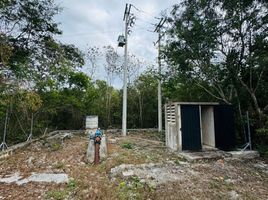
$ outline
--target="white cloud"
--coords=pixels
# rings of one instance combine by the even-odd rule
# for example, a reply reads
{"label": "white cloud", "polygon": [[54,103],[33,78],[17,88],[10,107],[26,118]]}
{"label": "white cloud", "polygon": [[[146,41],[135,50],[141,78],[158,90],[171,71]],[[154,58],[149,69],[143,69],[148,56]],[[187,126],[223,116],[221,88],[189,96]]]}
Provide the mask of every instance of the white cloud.
{"label": "white cloud", "polygon": [[[153,17],[159,17],[160,12],[179,2],[175,0],[169,0],[165,1],[159,0],[134,0],[126,2],[127,1],[111,0],[68,0],[62,1],[56,0],[63,9],[62,13],[58,15],[55,19],[62,24],[60,26],[63,32],[62,36],[57,37],[60,41],[75,45],[82,50],[86,49],[87,44],[91,46],[100,46],[111,45],[116,48],[118,35],[124,33],[124,27],[123,16],[126,3],[130,3],[137,7],[132,9],[132,12],[137,18],[135,26],[133,27],[133,31],[129,37],[129,53],[134,54],[154,64],[155,64],[157,53],[156,47],[152,43],[157,40],[157,34],[155,33],[148,32],[148,30],[153,31],[155,26],[151,25],[159,22],[159,20]],[[118,53],[123,54],[123,48],[117,48]],[[117,86],[121,84],[116,83]]]}

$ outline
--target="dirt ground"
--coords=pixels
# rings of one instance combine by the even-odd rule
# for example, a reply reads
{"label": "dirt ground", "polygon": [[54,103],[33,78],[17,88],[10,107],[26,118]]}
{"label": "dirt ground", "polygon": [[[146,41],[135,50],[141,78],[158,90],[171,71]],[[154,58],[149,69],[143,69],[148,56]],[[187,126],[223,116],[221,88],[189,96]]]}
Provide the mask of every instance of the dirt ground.
{"label": "dirt ground", "polygon": [[133,133],[126,137],[122,137],[115,133],[108,135],[108,156],[97,166],[86,163],[86,153],[88,142],[86,135],[74,135],[69,139],[64,140],[63,142],[43,139],[15,152],[10,156],[0,160],[0,178],[4,178],[15,173],[19,173],[22,178],[28,177],[33,173],[67,174],[69,178],[68,183],[55,183],[31,182],[20,185],[16,183],[0,183],[0,199],[25,199],[29,200],[44,199],[150,199],[225,199],[268,199],[268,183],[267,162],[261,159],[247,160],[240,160],[224,159],[205,161],[188,162],[178,155],[167,150],[164,146],[164,144],[155,133]]}

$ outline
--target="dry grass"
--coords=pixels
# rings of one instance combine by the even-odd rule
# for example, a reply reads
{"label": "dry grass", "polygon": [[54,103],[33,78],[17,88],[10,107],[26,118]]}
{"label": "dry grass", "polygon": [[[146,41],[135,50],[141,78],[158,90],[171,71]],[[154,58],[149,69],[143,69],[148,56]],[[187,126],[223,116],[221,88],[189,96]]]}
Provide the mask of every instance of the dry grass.
{"label": "dry grass", "polygon": [[[56,199],[185,199],[230,199],[229,192],[234,191],[238,194],[240,199],[267,199],[268,195],[268,175],[252,167],[256,160],[250,162],[230,161],[224,161],[224,163],[219,163],[216,161],[199,162],[186,165],[194,172],[199,174],[197,175],[185,172],[186,180],[174,182],[169,182],[159,185],[154,188],[149,187],[146,183],[141,183],[140,180],[134,177],[130,178],[117,177],[111,180],[110,173],[111,168],[123,164],[161,163],[169,160],[173,160],[175,164],[180,165],[180,158],[176,155],[163,148],[163,143],[157,139],[161,137],[144,134],[137,134],[124,138],[113,135],[107,136],[110,138],[117,138],[117,144],[108,144],[108,156],[98,167],[84,162],[85,155],[87,147],[87,138],[83,136],[75,136],[69,140],[67,140],[58,148],[54,148],[41,142],[34,143],[26,148],[15,153],[4,160],[0,160],[0,176],[4,176],[16,172],[20,172],[22,176],[26,177],[32,172],[45,172],[66,173],[72,178],[68,184],[58,184],[30,183],[19,186],[15,184],[4,184],[0,183],[0,199]],[[131,144],[132,148],[125,148],[123,144]],[[226,180],[234,180],[234,182],[228,181]]]}

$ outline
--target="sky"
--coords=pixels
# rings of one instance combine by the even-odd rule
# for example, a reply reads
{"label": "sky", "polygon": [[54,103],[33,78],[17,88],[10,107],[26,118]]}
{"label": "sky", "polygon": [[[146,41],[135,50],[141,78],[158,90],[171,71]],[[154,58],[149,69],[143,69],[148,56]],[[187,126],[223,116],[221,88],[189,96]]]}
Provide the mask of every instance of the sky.
{"label": "sky", "polygon": [[[158,35],[154,31],[155,27],[154,25],[159,23],[161,15],[161,12],[170,12],[172,6],[180,1],[178,0],[134,0],[130,1],[118,0],[55,0],[63,9],[60,14],[57,15],[55,19],[59,23],[59,28],[63,31],[63,35],[55,37],[63,43],[73,44],[84,52],[88,46],[98,46],[100,47],[110,45],[114,47],[119,55],[124,55],[124,48],[118,47],[117,44],[117,40],[118,36],[124,33],[124,26],[123,17],[126,3],[134,5],[131,9],[131,13],[133,13],[137,19],[132,29],[132,32],[128,38],[128,53],[136,55],[138,58],[146,60],[146,62],[157,65],[157,49],[154,45],[153,42],[157,41]],[[105,79],[104,74],[102,69],[99,69],[96,74],[98,78]],[[122,87],[122,81],[117,80],[113,83],[116,88]],[[83,70],[86,72],[88,67],[86,63]]]}

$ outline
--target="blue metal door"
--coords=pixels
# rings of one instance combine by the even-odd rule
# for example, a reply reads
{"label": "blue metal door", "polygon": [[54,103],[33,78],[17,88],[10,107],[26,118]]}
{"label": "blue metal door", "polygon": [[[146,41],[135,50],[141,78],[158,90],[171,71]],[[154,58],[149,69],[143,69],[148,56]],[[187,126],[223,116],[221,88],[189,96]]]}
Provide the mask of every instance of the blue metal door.
{"label": "blue metal door", "polygon": [[182,150],[200,150],[202,149],[201,140],[200,121],[200,115],[199,106],[197,105],[181,105],[181,122],[182,142]]}

